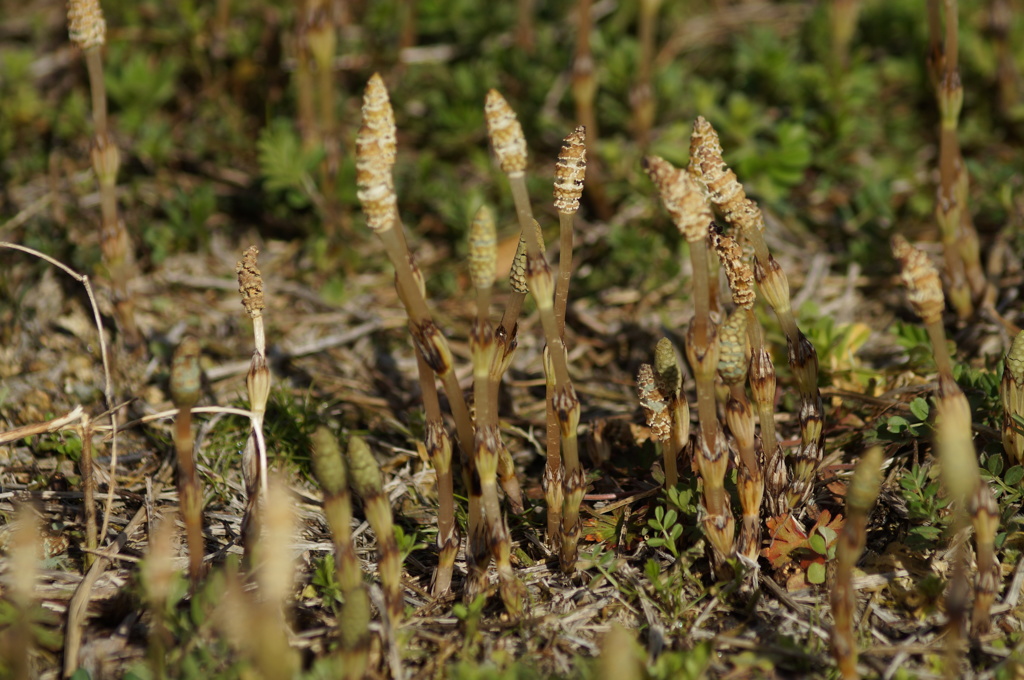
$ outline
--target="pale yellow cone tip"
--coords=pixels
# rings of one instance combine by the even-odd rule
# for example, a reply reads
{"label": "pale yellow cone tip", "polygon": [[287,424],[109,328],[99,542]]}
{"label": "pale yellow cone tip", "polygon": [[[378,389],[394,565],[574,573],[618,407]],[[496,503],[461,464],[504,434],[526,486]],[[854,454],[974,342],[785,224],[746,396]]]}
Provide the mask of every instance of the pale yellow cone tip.
{"label": "pale yellow cone tip", "polygon": [[892,251],[899,262],[901,271],[900,276],[908,291],[908,298],[914,310],[926,324],[940,321],[945,305],[941,282],[937,270],[925,254],[910,244],[901,235],[896,235],[891,239]]}
{"label": "pale yellow cone tip", "polygon": [[581,125],[572,133],[565,138],[556,165],[554,189],[554,204],[558,212],[565,214],[574,214],[578,209],[581,196],[583,191],[586,166],[585,127]]}
{"label": "pale yellow cone tip", "polygon": [[390,167],[394,165],[397,149],[397,135],[394,112],[386,86],[379,73],[374,73],[369,80],[365,89],[362,107],[362,120],[365,131],[360,129],[360,135],[366,135],[379,145],[383,163]]}
{"label": "pale yellow cone tip", "polygon": [[471,224],[469,238],[469,268],[474,287],[478,289],[490,288],[494,282],[496,270],[497,244],[496,228],[493,216],[488,206],[480,206]]}
{"label": "pale yellow cone tip", "polygon": [[502,170],[511,177],[522,176],[525,172],[527,161],[527,146],[523,131],[514,111],[502,95],[496,89],[490,89],[486,95],[485,116],[490,140]]}
{"label": "pale yellow cone tip", "polygon": [[106,25],[101,6],[98,0],[69,0],[67,10],[67,22],[70,41],[83,50],[103,45],[105,41]]}
{"label": "pale yellow cone tip", "polygon": [[690,244],[707,238],[712,220],[711,209],[696,181],[686,172],[657,156],[647,156],[643,162],[643,167],[657,187],[663,204],[679,230]]}

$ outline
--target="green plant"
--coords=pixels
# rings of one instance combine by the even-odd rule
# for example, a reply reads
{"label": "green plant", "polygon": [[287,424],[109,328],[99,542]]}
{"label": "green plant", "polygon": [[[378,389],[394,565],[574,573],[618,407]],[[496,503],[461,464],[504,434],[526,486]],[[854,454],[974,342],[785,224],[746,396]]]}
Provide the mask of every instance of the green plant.
{"label": "green plant", "polygon": [[907,505],[907,510],[912,524],[907,539],[908,546],[914,549],[924,549],[933,547],[942,534],[945,527],[948,523],[948,517],[943,511],[949,506],[951,498],[940,493],[941,486],[934,468],[924,468],[916,463],[900,477],[899,483],[902,496]]}
{"label": "green plant", "polygon": [[663,506],[657,506],[654,512],[655,516],[647,520],[648,527],[661,534],[647,539],[647,544],[654,548],[665,548],[672,554],[673,558],[678,559],[680,555],[677,544],[684,531],[684,526],[676,521],[680,518],[674,509],[665,510]]}

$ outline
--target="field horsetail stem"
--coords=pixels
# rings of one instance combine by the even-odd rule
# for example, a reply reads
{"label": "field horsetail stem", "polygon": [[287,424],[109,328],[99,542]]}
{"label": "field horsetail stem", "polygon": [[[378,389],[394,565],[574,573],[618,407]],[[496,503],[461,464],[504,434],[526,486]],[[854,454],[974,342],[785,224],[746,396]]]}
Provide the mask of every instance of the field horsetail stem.
{"label": "field horsetail stem", "polygon": [[[764,236],[764,219],[759,207],[746,194],[735,174],[724,162],[722,149],[717,133],[707,120],[699,116],[694,124],[691,140],[689,172],[704,186],[710,200],[734,229],[751,244],[754,252],[754,274],[762,295],[774,311],[787,338],[789,364],[795,378],[800,397],[799,415],[801,440],[795,451],[790,454],[792,475],[786,495],[789,507],[796,509],[810,497],[815,477],[823,455],[823,435],[824,421],[823,404],[818,387],[818,361],[815,349],[799,329],[791,303],[788,279],[778,263],[769,252]],[[759,349],[754,342],[755,362],[761,362]],[[764,366],[758,366],[754,376],[759,379]]]}
{"label": "field horsetail stem", "polygon": [[392,513],[388,497],[384,492],[382,475],[379,466],[366,442],[360,437],[353,436],[349,438],[346,455],[346,466],[351,487],[362,500],[366,517],[377,538],[378,572],[384,593],[388,616],[388,624],[393,630],[398,627],[404,612],[404,604],[401,580],[401,557],[395,536]]}
{"label": "field horsetail stem", "polygon": [[933,46],[929,63],[933,75],[940,118],[939,161],[939,186],[937,190],[935,216],[940,229],[949,283],[948,287],[950,302],[962,320],[974,313],[974,302],[984,294],[987,283],[980,261],[980,250],[978,238],[968,206],[969,177],[959,144],[958,127],[964,96],[964,91],[959,69],[959,10],[957,0],[943,0],[944,31],[938,20],[938,0],[929,0],[931,41]]}
{"label": "field horsetail stem", "polygon": [[111,284],[118,323],[129,344],[137,345],[141,340],[134,318],[134,306],[127,283],[137,274],[131,241],[124,222],[119,213],[117,201],[117,177],[121,162],[119,149],[111,134],[107,112],[107,99],[102,57],[102,49],[106,41],[106,24],[99,0],[69,0],[67,7],[67,27],[70,41],[84,53],[90,86],[94,132],[91,151],[91,162],[99,186],[101,215],[100,244],[103,266]]}
{"label": "field horsetail stem", "polygon": [[263,425],[270,392],[271,374],[267,361],[263,311],[265,307],[263,281],[257,262],[258,248],[251,246],[236,265],[236,270],[243,307],[252,320],[255,342],[255,347],[246,380],[251,412],[251,427],[242,458],[243,477],[246,490],[246,506],[242,524],[243,543],[248,555],[259,532],[257,516],[259,500],[266,497],[268,477],[266,444]]}
{"label": "field horsetail stem", "polygon": [[[580,415],[580,403],[568,374],[566,350],[554,308],[555,288],[545,254],[541,232],[534,219],[525,181],[527,147],[521,126],[514,112],[500,93],[492,89],[486,96],[485,113],[491,144],[502,170],[508,178],[526,251],[526,279],[537,304],[546,339],[545,369],[549,382],[553,374],[553,390],[549,390],[549,422],[552,412],[557,420],[560,434],[562,462],[564,466],[560,558],[563,571],[569,573],[575,570],[578,540],[580,533],[579,509],[585,489],[585,478],[579,461],[577,432]],[[565,175],[579,174],[575,169]]]}
{"label": "field horsetail stem", "polygon": [[705,532],[720,562],[732,555],[735,524],[724,483],[730,457],[727,443],[718,418],[715,397],[715,378],[718,366],[720,349],[718,330],[710,315],[709,237],[712,220],[711,210],[698,183],[684,170],[675,167],[660,157],[650,155],[644,159],[644,167],[659,191],[663,205],[688,244],[693,271],[693,295],[695,314],[687,331],[685,351],[696,381],[699,430],[694,449],[697,466],[704,483]]}
{"label": "field horsetail stem", "polygon": [[497,389],[491,389],[492,366],[499,361],[497,344],[489,319],[490,292],[496,269],[497,245],[496,230],[493,218],[486,207],[480,207],[470,227],[470,275],[477,294],[478,313],[470,335],[470,346],[473,368],[476,417],[475,464],[482,495],[485,539],[496,564],[501,583],[500,592],[509,615],[516,617],[523,613],[524,589],[512,569],[510,561],[511,547],[510,537],[501,509],[497,482],[500,458],[507,453],[500,436],[498,421]]}
{"label": "field horsetail stem", "polygon": [[[892,249],[901,267],[901,279],[907,288],[910,304],[926,326],[939,374],[939,385],[935,400],[935,444],[942,467],[942,480],[953,503],[955,529],[962,529],[969,521],[974,527],[978,569],[974,586],[975,594],[971,633],[975,636],[986,634],[991,626],[990,610],[997,592],[1001,574],[994,543],[999,523],[998,507],[987,484],[980,475],[978,457],[973,440],[973,427],[970,404],[954,378],[942,320],[945,301],[938,273],[925,254],[915,248],[899,235],[892,239]],[[1004,378],[1001,386],[1005,417],[1008,396],[1015,399],[1019,349],[1016,338],[1006,358]],[[959,620],[965,607],[962,591],[966,586],[959,584],[951,590],[948,603],[954,642],[959,639]],[[966,557],[960,552],[953,578],[966,579]]]}
{"label": "field horsetail stem", "polygon": [[1011,346],[1004,359],[1004,369],[1000,387],[1000,396],[1003,408],[1003,439],[1004,449],[1010,461],[1016,464],[1024,463],[1024,436],[1020,431],[1022,426],[1015,421],[1014,416],[1024,419],[1024,330],[1016,335]]}
{"label": "field horsetail stem", "polygon": [[[455,422],[461,451],[466,460],[472,461],[475,438],[474,428],[464,396],[455,374],[451,352],[446,339],[434,322],[427,306],[422,278],[408,250],[399,216],[393,181],[393,168],[397,153],[395,117],[386,88],[379,74],[373,74],[367,85],[362,106],[363,120],[356,141],[357,191],[368,225],[379,237],[395,270],[397,291],[410,319],[410,330],[418,355],[439,378],[445,391]],[[471,498],[469,522],[473,541],[473,529],[480,524],[480,507]],[[431,391],[424,383],[424,394]]]}
{"label": "field horsetail stem", "polygon": [[193,336],[189,335],[184,337],[174,352],[170,374],[170,390],[173,402],[178,411],[175,421],[174,439],[178,465],[178,490],[180,507],[186,530],[186,535],[189,551],[189,578],[194,591],[203,575],[204,542],[202,524],[202,495],[196,467],[191,426],[191,409],[198,401],[202,392],[201,385],[200,350],[199,341]]}
{"label": "field horsetail stem", "polygon": [[666,397],[671,421],[671,428],[667,443],[663,448],[663,460],[665,467],[666,485],[670,487],[678,482],[678,463],[685,450],[690,437],[690,412],[688,403],[682,391],[682,373],[678,361],[676,349],[668,338],[661,338],[656,345],[653,372],[658,390]]}
{"label": "field horsetail stem", "polygon": [[336,577],[345,602],[340,610],[338,625],[341,642],[339,654],[343,663],[345,678],[362,678],[368,665],[370,646],[370,607],[369,596],[363,583],[361,569],[352,538],[352,524],[353,514],[347,469],[337,439],[327,427],[319,427],[312,436],[312,461],[314,472],[324,494],[323,508],[334,542]]}
{"label": "field horsetail stem", "polygon": [[856,669],[857,651],[854,623],[856,608],[856,595],[853,583],[854,568],[862,553],[866,543],[868,520],[881,486],[881,467],[883,460],[882,447],[874,447],[866,452],[858,463],[846,494],[846,504],[847,520],[841,531],[838,542],[836,575],[831,594],[831,604],[834,623],[831,636],[832,652],[844,680],[855,680],[860,677]]}

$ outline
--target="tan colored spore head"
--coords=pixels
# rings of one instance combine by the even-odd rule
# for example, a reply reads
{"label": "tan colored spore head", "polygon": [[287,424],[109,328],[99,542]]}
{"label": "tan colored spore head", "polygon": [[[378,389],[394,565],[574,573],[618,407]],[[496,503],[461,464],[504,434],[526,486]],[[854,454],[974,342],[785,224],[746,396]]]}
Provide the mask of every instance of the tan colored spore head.
{"label": "tan colored spore head", "polygon": [[677,396],[682,388],[682,377],[675,348],[671,341],[663,336],[657,343],[655,349],[654,374],[658,382],[659,389],[667,396]]}
{"label": "tan colored spore head", "polygon": [[493,285],[496,271],[497,241],[496,228],[492,212],[485,206],[480,206],[470,226],[469,243],[469,268],[474,287],[478,289],[487,289]]}
{"label": "tan colored spore head", "polygon": [[365,89],[362,107],[362,121],[379,141],[381,149],[388,164],[393,165],[395,161],[397,150],[397,137],[395,116],[387,88],[379,73],[374,73],[369,80]]}
{"label": "tan colored spore head", "polygon": [[940,322],[945,305],[941,282],[938,272],[925,254],[913,246],[902,235],[895,235],[891,241],[892,250],[900,265],[900,277],[908,291],[908,298],[914,310],[925,324]]}
{"label": "tan colored spore head", "polygon": [[724,161],[722,147],[717,133],[711,124],[702,117],[698,117],[694,124],[691,136],[690,157],[688,171],[704,188],[710,201],[721,211],[727,221],[743,233],[749,234],[755,231],[762,232],[765,227],[762,213],[756,203],[747,197],[744,189],[734,173]]}
{"label": "tan colored spore head", "polygon": [[70,41],[83,50],[98,46],[102,46],[105,42],[106,25],[101,6],[99,0],[69,0],[67,7],[67,22]]}
{"label": "tan colored spore head", "polygon": [[637,379],[638,398],[644,411],[647,423],[651,430],[652,438],[656,441],[667,441],[671,434],[672,424],[668,398],[659,388],[652,366],[648,364],[642,364],[638,370]]}
{"label": "tan colored spore head", "polygon": [[249,316],[254,319],[262,315],[262,311],[265,307],[264,300],[263,282],[257,259],[259,251],[256,246],[250,246],[243,255],[243,259],[236,263],[236,273],[238,278],[239,290],[242,300],[242,304]]}
{"label": "tan colored spore head", "polygon": [[754,290],[755,277],[752,269],[746,260],[742,248],[736,240],[730,236],[712,233],[712,241],[715,249],[725,269],[729,287],[732,295],[733,303],[738,307],[748,310],[752,308],[756,296]]}
{"label": "tan colored spore head", "polygon": [[370,229],[376,232],[383,232],[393,228],[398,218],[397,199],[393,183],[392,169],[385,143],[370,127],[364,124],[358,132],[356,142],[356,174],[357,196],[361,203]]}
{"label": "tan colored spore head", "polygon": [[576,130],[565,138],[556,165],[554,191],[554,204],[557,211],[564,214],[575,214],[578,209],[581,196],[583,191],[586,168],[585,126],[576,126]]}
{"label": "tan colored spore head", "polygon": [[685,171],[674,166],[663,158],[656,156],[649,156],[644,159],[644,168],[658,189],[663,204],[669,213],[677,227],[690,244],[707,238],[712,220],[711,210],[695,180]]}
{"label": "tan colored spore head", "polygon": [[369,81],[365,90],[362,111],[362,123],[356,138],[356,172],[357,195],[362,205],[369,227],[376,232],[383,232],[393,227],[398,220],[397,197],[394,190],[393,171],[396,155],[396,138],[394,116],[386,88],[379,74],[374,74]]}
{"label": "tan colored spore head", "polygon": [[521,176],[525,174],[527,162],[527,145],[523,131],[515,113],[503,96],[496,89],[490,89],[486,95],[485,114],[489,137],[502,171],[511,177]]}
{"label": "tan colored spore head", "polygon": [[747,326],[748,316],[744,309],[736,309],[719,328],[719,336],[720,348],[718,368],[719,373],[726,384],[733,384],[741,382],[746,378],[750,361],[750,354],[749,341],[747,334]]}
{"label": "tan colored spore head", "polygon": [[689,171],[696,179],[703,179],[702,162],[709,159],[716,159],[721,160],[723,152],[717,132],[709,122],[702,116],[697,116],[691,133]]}
{"label": "tan colored spore head", "polygon": [[518,244],[512,263],[509,277],[510,287],[517,293],[525,295],[529,292],[529,288],[527,278],[527,262],[528,252],[525,239],[521,237]]}

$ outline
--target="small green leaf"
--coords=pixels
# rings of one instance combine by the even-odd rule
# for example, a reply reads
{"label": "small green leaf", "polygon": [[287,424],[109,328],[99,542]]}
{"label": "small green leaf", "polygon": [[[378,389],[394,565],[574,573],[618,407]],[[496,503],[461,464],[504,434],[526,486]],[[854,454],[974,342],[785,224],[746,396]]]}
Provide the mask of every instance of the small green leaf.
{"label": "small green leaf", "polygon": [[984,467],[994,476],[999,476],[1003,469],[1004,465],[1003,459],[1001,455],[992,455],[987,460]]}
{"label": "small green leaf", "polygon": [[837,532],[833,529],[826,526],[822,526],[818,527],[818,531],[821,535],[825,541],[826,545],[832,545],[836,540],[838,536]]}
{"label": "small green leaf", "polygon": [[663,523],[666,527],[675,525],[677,518],[677,514],[675,510],[670,509],[665,514]]}
{"label": "small green leaf", "polygon": [[923,398],[917,396],[909,405],[911,411],[916,418],[921,421],[926,421],[928,418],[930,409],[927,401]]}
{"label": "small green leaf", "polygon": [[1023,478],[1024,480],[1024,467],[1017,465],[1008,469],[1005,474],[1004,479],[1005,483],[1010,486],[1014,486],[1020,483]]}
{"label": "small green leaf", "polygon": [[827,551],[827,546],[825,540],[820,534],[816,532],[808,540],[808,544],[813,551],[821,555],[825,555]]}
{"label": "small green leaf", "polygon": [[910,424],[908,420],[900,416],[894,416],[889,418],[886,424],[888,431],[894,433],[900,433],[909,428]]}
{"label": "small green leaf", "polygon": [[825,582],[826,568],[824,562],[814,562],[808,566],[807,573],[807,579],[809,583],[820,585]]}

